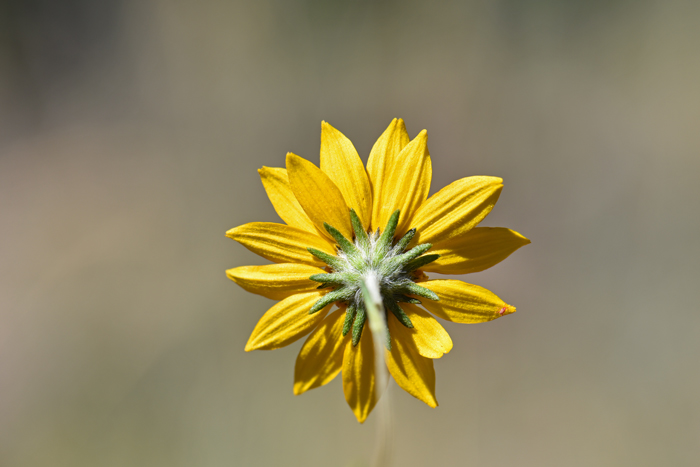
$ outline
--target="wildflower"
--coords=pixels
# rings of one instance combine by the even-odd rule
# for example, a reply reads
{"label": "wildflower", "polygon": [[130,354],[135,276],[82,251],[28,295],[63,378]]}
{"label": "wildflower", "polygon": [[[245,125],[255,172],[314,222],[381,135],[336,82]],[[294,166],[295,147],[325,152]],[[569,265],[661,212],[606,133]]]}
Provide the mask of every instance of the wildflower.
{"label": "wildflower", "polygon": [[244,350],[277,349],[310,334],[300,351],[295,364],[294,394],[299,394],[328,383],[342,372],[345,399],[360,422],[364,422],[384,388],[375,388],[374,350],[361,288],[364,279],[371,276],[377,281],[386,314],[385,358],[390,374],[401,388],[433,408],[437,406],[433,360],[450,351],[453,345],[449,335],[434,316],[457,323],[482,323],[515,312],[515,308],[484,288],[452,279],[429,279],[426,273],[463,274],[481,271],[497,264],[530,240],[507,228],[476,227],[495,205],[503,186],[501,178],[484,176],[463,177],[428,198],[432,172],[425,129],[410,141],[402,120],[394,119],[371,149],[366,170],[351,141],[325,121],[322,125],[320,167],[292,153],[286,155],[286,169],[264,167],[258,171],[265,189],[277,213],[287,224],[253,222],[229,230],[226,235],[274,264],[228,269],[227,276],[247,291],[280,301],[265,313],[254,329]]}

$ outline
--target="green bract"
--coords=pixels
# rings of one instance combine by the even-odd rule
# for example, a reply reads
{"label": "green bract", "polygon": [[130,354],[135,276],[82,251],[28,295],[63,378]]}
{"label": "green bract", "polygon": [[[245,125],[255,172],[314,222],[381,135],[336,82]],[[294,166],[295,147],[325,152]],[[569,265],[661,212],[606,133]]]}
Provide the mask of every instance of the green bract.
{"label": "green bract", "polygon": [[[434,292],[415,283],[418,276],[414,271],[440,257],[436,254],[422,255],[433,246],[428,243],[418,245],[410,249],[406,250],[415,234],[415,229],[411,229],[394,244],[393,240],[400,214],[399,209],[393,212],[383,232],[367,234],[354,210],[350,208],[350,216],[355,236],[354,242],[346,238],[334,227],[326,223],[324,227],[339,245],[336,257],[313,248],[307,248],[310,253],[328,265],[331,272],[309,276],[311,280],[322,283],[319,288],[334,288],[313,305],[309,313],[313,314],[334,302],[338,302],[347,304],[345,321],[342,332],[344,337],[352,328],[352,342],[355,347],[359,342],[366,319],[365,305],[360,286],[368,275],[374,275],[377,279],[385,310],[394,314],[403,325],[409,328],[414,327],[409,318],[398,303],[421,303],[411,295],[438,301],[438,297]],[[391,349],[390,335],[387,335],[386,346]]]}

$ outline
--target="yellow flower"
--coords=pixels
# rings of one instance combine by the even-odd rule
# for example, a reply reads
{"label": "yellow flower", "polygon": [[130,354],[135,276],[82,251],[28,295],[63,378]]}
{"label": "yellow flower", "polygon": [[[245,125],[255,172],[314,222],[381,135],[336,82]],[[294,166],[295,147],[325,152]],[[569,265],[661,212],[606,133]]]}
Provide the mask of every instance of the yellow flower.
{"label": "yellow flower", "polygon": [[310,333],[296,360],[294,388],[295,395],[326,384],[342,372],[344,396],[360,423],[365,421],[383,388],[375,388],[374,349],[359,285],[369,272],[377,277],[387,319],[386,362],[390,373],[400,387],[430,406],[437,407],[433,360],[452,350],[452,340],[434,316],[457,323],[483,323],[516,311],[485,288],[455,280],[428,279],[425,273],[463,274],[481,271],[497,264],[530,240],[507,228],[476,227],[495,205],[503,186],[501,178],[484,176],[463,177],[428,198],[432,172],[425,129],[411,141],[401,119],[394,119],[371,149],[366,170],[352,142],[328,123],[322,122],[320,168],[293,153],[286,154],[286,169],[264,167],[258,171],[265,189],[277,213],[287,224],[253,222],[229,230],[226,235],[274,264],[228,269],[227,276],[247,291],[280,301],[265,313],[254,329],[244,350],[281,348]]}

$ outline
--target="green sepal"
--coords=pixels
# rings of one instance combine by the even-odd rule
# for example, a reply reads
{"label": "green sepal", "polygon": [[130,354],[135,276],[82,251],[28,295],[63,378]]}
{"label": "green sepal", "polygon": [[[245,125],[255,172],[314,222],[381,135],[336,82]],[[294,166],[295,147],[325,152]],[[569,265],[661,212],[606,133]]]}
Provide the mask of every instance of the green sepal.
{"label": "green sepal", "polygon": [[341,273],[321,273],[319,274],[315,274],[309,277],[310,280],[326,284],[342,285],[345,283],[344,278],[345,280],[345,275]]}
{"label": "green sepal", "polygon": [[397,226],[400,213],[400,210],[396,209],[392,214],[388,221],[386,226],[379,239],[376,247],[383,253],[388,251],[393,239]]}
{"label": "green sepal", "polygon": [[363,328],[367,317],[365,309],[363,303],[358,306],[352,330],[352,345],[355,346],[359,343],[362,333]]}
{"label": "green sepal", "polygon": [[406,252],[399,255],[395,256],[387,261],[382,265],[382,269],[387,271],[394,270],[418,257],[427,251],[432,247],[432,244],[426,243],[417,246]]}
{"label": "green sepal", "polygon": [[310,309],[309,314],[315,313],[322,309],[326,306],[336,301],[344,300],[348,298],[348,291],[344,288],[342,289],[334,290],[327,293],[318,300]]}
{"label": "green sepal", "polygon": [[399,294],[394,294],[393,297],[397,302],[400,302],[412,304],[421,304],[421,301],[415,298],[406,296],[407,295]]}
{"label": "green sepal", "polygon": [[340,247],[342,251],[349,255],[355,255],[359,253],[359,251],[355,245],[350,241],[343,236],[342,233],[332,226],[327,223],[324,223],[324,227],[328,232],[336,241]]}
{"label": "green sepal", "polygon": [[416,246],[408,251],[397,256],[396,258],[400,258],[402,263],[408,262],[428,251],[433,245],[429,243],[424,243],[426,244],[421,244]]}
{"label": "green sepal", "polygon": [[391,341],[391,337],[388,325],[388,322],[386,326],[385,346],[388,351],[390,351],[392,350]]}
{"label": "green sepal", "polygon": [[316,288],[318,289],[323,289],[328,288],[333,286],[333,284],[329,284],[323,283]]}
{"label": "green sepal", "polygon": [[366,251],[370,248],[370,242],[369,237],[355,211],[351,207],[350,212],[352,226],[355,234],[356,239],[359,244],[360,248]]}
{"label": "green sepal", "polygon": [[350,330],[352,326],[356,314],[357,308],[354,303],[350,303],[347,308],[346,311],[345,319],[342,331],[342,336],[346,336]]}
{"label": "green sepal", "polygon": [[410,319],[397,303],[396,301],[390,298],[385,298],[384,301],[385,307],[394,314],[401,324],[408,328],[413,328],[413,325]]}
{"label": "green sepal", "polygon": [[402,252],[408,245],[415,235],[417,229],[412,228],[398,241],[394,247],[394,250],[398,252]]}
{"label": "green sepal", "polygon": [[338,269],[342,267],[342,262],[335,256],[329,254],[317,249],[310,247],[306,249],[314,256],[333,268]]}
{"label": "green sepal", "polygon": [[400,292],[409,295],[415,295],[429,299],[435,301],[439,301],[439,297],[432,291],[426,288],[422,287],[415,283],[411,282],[407,282],[400,287]]}
{"label": "green sepal", "polygon": [[414,259],[408,263],[403,268],[405,272],[409,272],[413,271],[434,261],[438,259],[441,256],[438,254],[428,254],[430,255],[425,255]]}

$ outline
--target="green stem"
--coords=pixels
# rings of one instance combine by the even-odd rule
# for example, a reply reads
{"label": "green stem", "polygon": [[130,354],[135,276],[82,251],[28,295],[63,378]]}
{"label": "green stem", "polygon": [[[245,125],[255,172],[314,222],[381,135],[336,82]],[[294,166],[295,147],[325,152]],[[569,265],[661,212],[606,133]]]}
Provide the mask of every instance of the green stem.
{"label": "green stem", "polygon": [[390,463],[390,456],[389,443],[391,431],[390,416],[390,403],[388,389],[388,372],[385,360],[385,350],[383,341],[387,335],[387,326],[382,298],[377,277],[374,272],[369,272],[360,285],[366,309],[369,327],[372,333],[375,361],[375,391],[377,399],[383,390],[385,394],[382,403],[377,405],[378,417],[376,443],[373,465],[379,467],[388,467]]}

